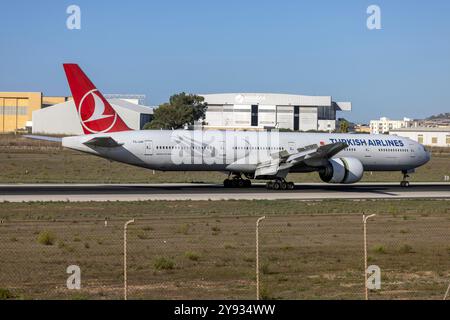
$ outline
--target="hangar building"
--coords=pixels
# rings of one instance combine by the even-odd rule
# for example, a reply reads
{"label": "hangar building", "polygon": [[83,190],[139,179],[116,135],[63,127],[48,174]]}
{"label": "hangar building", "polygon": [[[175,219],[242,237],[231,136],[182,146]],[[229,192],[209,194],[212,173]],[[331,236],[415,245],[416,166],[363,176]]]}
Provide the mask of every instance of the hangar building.
{"label": "hangar building", "polygon": [[[38,134],[73,135],[79,135],[84,134],[82,128],[76,108],[73,99],[65,102],[41,109],[33,111],[32,120],[33,124],[32,128],[32,132]],[[137,104],[121,99],[107,99],[119,115],[130,128],[136,130],[140,130],[148,122],[152,121],[153,112],[153,108]]]}
{"label": "hangar building", "polygon": [[25,130],[27,127],[31,127],[32,112],[46,106],[67,101],[69,97],[64,97],[44,96],[42,92],[0,92],[0,133],[16,132],[21,130]]}
{"label": "hangar building", "polygon": [[265,93],[225,93],[223,94],[200,94],[208,104],[204,124],[206,128],[217,129],[253,129],[258,130],[274,128],[284,129],[288,129],[296,131],[332,131],[336,129],[336,111],[351,111],[352,106],[350,102],[333,102],[331,96],[312,96],[285,94]]}

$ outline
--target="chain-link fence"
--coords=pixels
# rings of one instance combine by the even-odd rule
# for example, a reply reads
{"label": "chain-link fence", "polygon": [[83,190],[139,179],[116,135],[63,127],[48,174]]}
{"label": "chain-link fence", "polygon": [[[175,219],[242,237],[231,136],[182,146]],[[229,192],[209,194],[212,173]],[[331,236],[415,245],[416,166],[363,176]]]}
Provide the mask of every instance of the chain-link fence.
{"label": "chain-link fence", "polygon": [[[128,226],[127,249],[128,299],[256,299],[255,240],[256,216],[197,216],[169,217],[141,218]],[[0,223],[0,289],[3,296],[30,299],[123,299],[123,255],[124,223],[129,219],[113,220],[79,220],[26,221],[8,220]],[[284,215],[269,215],[261,222],[259,235],[260,269],[260,296],[264,299],[364,299],[363,215],[350,214]],[[368,292],[370,299],[442,299],[450,282],[450,215],[418,214],[410,215],[380,214],[368,221],[368,264],[380,266],[381,272],[381,289]],[[69,265],[80,266],[81,290],[67,289],[67,280],[71,275],[65,271]]]}

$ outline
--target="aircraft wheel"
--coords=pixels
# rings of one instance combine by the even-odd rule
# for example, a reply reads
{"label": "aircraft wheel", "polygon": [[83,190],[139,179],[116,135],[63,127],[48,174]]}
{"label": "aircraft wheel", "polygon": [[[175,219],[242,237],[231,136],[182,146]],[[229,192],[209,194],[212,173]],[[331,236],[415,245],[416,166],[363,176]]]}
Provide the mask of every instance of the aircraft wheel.
{"label": "aircraft wheel", "polygon": [[234,179],[232,179],[231,181],[231,185],[234,189],[235,188],[238,186],[238,181]]}
{"label": "aircraft wheel", "polygon": [[230,188],[231,186],[231,181],[229,179],[225,179],[223,182],[224,187],[226,188]]}
{"label": "aircraft wheel", "polygon": [[280,184],[278,181],[274,181],[276,182],[273,182],[272,187],[273,190],[280,190],[281,185]]}
{"label": "aircraft wheel", "polygon": [[403,181],[400,183],[401,187],[409,187],[410,184],[409,181]]}
{"label": "aircraft wheel", "polygon": [[248,188],[250,188],[252,184],[251,181],[252,180],[244,180],[244,186]]}
{"label": "aircraft wheel", "polygon": [[281,190],[286,190],[287,188],[287,183],[285,181],[281,181],[280,183],[279,181],[280,187]]}
{"label": "aircraft wheel", "polygon": [[287,189],[290,190],[294,190],[295,186],[293,182],[288,182],[287,185]]}
{"label": "aircraft wheel", "polygon": [[243,187],[246,185],[245,181],[241,179],[240,178],[237,182],[238,187],[242,188]]}
{"label": "aircraft wheel", "polygon": [[266,185],[266,189],[270,190],[271,188],[272,190],[272,182],[267,182]]}

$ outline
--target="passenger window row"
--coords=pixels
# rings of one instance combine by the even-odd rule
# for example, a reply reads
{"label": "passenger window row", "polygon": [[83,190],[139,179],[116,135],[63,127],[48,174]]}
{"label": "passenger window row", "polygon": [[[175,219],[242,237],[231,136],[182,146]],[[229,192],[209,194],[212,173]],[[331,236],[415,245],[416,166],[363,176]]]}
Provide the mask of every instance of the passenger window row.
{"label": "passenger window row", "polygon": [[409,149],[385,149],[381,148],[379,149],[378,150],[378,151],[383,152],[409,152]]}
{"label": "passenger window row", "polygon": [[233,147],[233,150],[284,150],[284,148],[282,147]]}

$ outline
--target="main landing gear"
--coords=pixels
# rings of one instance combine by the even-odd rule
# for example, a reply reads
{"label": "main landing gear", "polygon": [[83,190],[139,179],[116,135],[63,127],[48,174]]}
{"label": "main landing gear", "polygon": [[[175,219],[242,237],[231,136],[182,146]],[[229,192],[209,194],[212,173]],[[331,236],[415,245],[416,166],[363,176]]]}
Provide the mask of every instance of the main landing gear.
{"label": "main landing gear", "polygon": [[284,179],[278,179],[276,180],[267,182],[266,187],[267,189],[272,190],[293,190],[295,186],[293,182],[288,182]]}
{"label": "main landing gear", "polygon": [[235,175],[232,179],[228,178],[223,181],[223,184],[225,188],[247,188],[251,187],[251,180],[242,178],[241,175]]}
{"label": "main landing gear", "polygon": [[403,180],[400,182],[400,186],[403,187],[409,187],[410,184],[408,180],[407,182],[407,178],[411,177],[409,176],[407,171],[402,171],[403,176]]}

